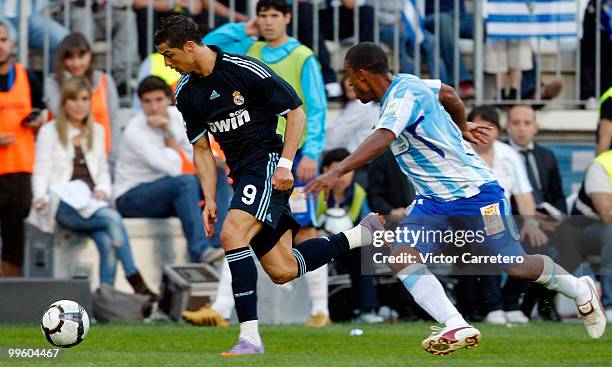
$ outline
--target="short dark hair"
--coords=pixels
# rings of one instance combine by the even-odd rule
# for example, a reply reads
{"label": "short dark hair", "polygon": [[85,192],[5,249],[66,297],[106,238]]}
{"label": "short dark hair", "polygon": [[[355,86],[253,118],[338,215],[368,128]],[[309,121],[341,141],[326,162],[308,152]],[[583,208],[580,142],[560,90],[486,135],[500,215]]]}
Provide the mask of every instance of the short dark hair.
{"label": "short dark hair", "polygon": [[329,167],[332,163],[337,162],[339,162],[343,160],[351,154],[344,148],[337,148],[324,153],[323,158],[322,167]]}
{"label": "short dark hair", "polygon": [[164,80],[157,76],[152,75],[146,77],[140,82],[137,91],[138,98],[142,98],[144,94],[155,91],[162,91],[168,97],[172,100],[172,92],[171,88]]}
{"label": "short dark hair", "polygon": [[182,15],[172,15],[161,20],[158,28],[155,33],[154,42],[156,46],[165,43],[171,48],[177,48],[181,49],[188,41],[192,41],[199,45],[202,45],[202,36],[197,24],[191,19]]}
{"label": "short dark hair", "polygon": [[486,105],[476,106],[472,110],[468,115],[468,121],[473,121],[474,118],[479,117],[484,120],[488,121],[492,123],[499,129],[501,129],[500,124],[500,118],[498,113],[495,107]]}
{"label": "short dark hair", "polygon": [[381,47],[371,42],[362,42],[349,49],[345,57],[346,64],[354,70],[363,69],[376,74],[386,74],[389,72],[388,59],[387,55]]}
{"label": "short dark hair", "polygon": [[279,11],[285,15],[291,12],[290,6],[288,5],[287,1],[283,0],[259,0],[256,5],[256,14],[259,14],[260,11],[273,9]]}

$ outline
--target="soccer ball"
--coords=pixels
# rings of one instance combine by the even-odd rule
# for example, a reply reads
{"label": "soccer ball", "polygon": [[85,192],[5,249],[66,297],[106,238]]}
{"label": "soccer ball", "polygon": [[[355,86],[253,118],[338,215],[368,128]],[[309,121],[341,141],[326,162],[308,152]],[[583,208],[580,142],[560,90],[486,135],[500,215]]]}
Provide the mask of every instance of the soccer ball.
{"label": "soccer ball", "polygon": [[41,326],[42,332],[45,337],[52,345],[67,348],[77,345],[85,338],[88,332],[90,323],[88,315],[84,308],[76,302],[69,300],[60,300],[50,305],[42,317]]}

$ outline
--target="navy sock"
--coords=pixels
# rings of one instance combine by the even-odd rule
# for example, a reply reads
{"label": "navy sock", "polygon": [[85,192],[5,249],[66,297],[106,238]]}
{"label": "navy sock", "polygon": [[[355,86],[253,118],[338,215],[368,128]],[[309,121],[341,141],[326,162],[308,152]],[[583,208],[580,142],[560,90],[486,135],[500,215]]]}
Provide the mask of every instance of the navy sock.
{"label": "navy sock", "polygon": [[348,240],[342,232],[334,235],[326,237],[320,237],[307,240],[294,247],[293,252],[298,264],[298,277],[309,271],[314,270],[330,262],[335,257],[350,251]]}
{"label": "navy sock", "polygon": [[240,323],[252,320],[257,320],[257,301],[256,286],[258,273],[255,265],[251,248],[248,246],[224,252],[229,265],[232,277],[232,288],[234,296],[236,312]]}

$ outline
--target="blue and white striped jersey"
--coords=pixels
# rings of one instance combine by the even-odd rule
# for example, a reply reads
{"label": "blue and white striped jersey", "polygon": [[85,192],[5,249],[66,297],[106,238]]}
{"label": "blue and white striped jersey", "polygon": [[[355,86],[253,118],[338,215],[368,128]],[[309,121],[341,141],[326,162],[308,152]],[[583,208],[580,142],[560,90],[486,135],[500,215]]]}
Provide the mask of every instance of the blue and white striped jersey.
{"label": "blue and white striped jersey", "polygon": [[441,86],[440,80],[423,80],[411,74],[399,74],[394,79],[381,101],[382,108],[377,128],[384,128],[393,132],[397,139],[390,146],[402,170],[412,182],[415,187],[417,194],[434,200],[447,201],[475,196],[480,192],[479,186],[495,180],[494,174],[474,151],[468,142],[464,141],[460,130],[439,101],[439,94]]}

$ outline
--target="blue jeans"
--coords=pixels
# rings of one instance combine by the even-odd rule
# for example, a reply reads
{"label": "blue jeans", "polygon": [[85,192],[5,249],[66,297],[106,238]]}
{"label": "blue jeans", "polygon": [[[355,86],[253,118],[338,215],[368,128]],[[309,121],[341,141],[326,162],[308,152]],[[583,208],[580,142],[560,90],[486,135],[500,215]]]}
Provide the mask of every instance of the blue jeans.
{"label": "blue jeans", "polygon": [[[440,78],[444,83],[452,85],[454,80],[454,53],[455,46],[454,41],[453,18],[451,14],[447,13],[440,13],[440,34]],[[426,39],[427,44],[426,47],[431,48],[432,58],[435,47],[434,23],[435,19],[434,15],[425,16],[425,28],[430,32],[429,35],[430,40]],[[459,81],[468,81],[472,79],[461,56],[459,58]],[[432,68],[430,72],[432,78],[435,74]]]}
{"label": "blue jeans", "polygon": [[[47,22],[49,41],[49,64],[52,68],[59,45],[62,41],[69,33],[69,31],[53,19],[47,18],[42,15],[34,13],[28,19],[28,45],[35,48],[42,48],[44,45],[45,25]],[[8,18],[8,21],[14,26],[10,31],[16,35],[18,34],[17,29],[19,26],[19,17],[15,18]]]}
{"label": "blue jeans", "polygon": [[97,246],[100,256],[100,282],[113,285],[116,273],[116,263],[117,257],[121,262],[126,276],[134,275],[137,271],[131,252],[128,236],[120,215],[117,211],[111,208],[103,208],[98,210],[89,218],[85,219],[74,209],[61,201],[56,216],[57,222],[67,229],[76,232],[84,232],[93,239]]}
{"label": "blue jeans", "polygon": [[[174,177],[165,177],[149,183],[144,183],[130,190],[119,197],[116,201],[117,210],[126,218],[164,218],[176,216],[180,219],[184,235],[187,241],[190,261],[199,262],[203,252],[210,247],[212,241],[208,241],[205,236],[199,203],[202,197],[198,180],[195,175],[182,175]],[[217,223],[221,224],[224,218],[220,217]]]}
{"label": "blue jeans", "polygon": [[209,238],[210,246],[217,248],[221,247],[220,235],[224,221],[228,213],[233,194],[233,190],[231,186],[228,182],[228,177],[224,169],[217,169],[216,201],[217,207],[217,221],[215,224],[215,233],[210,240]]}

